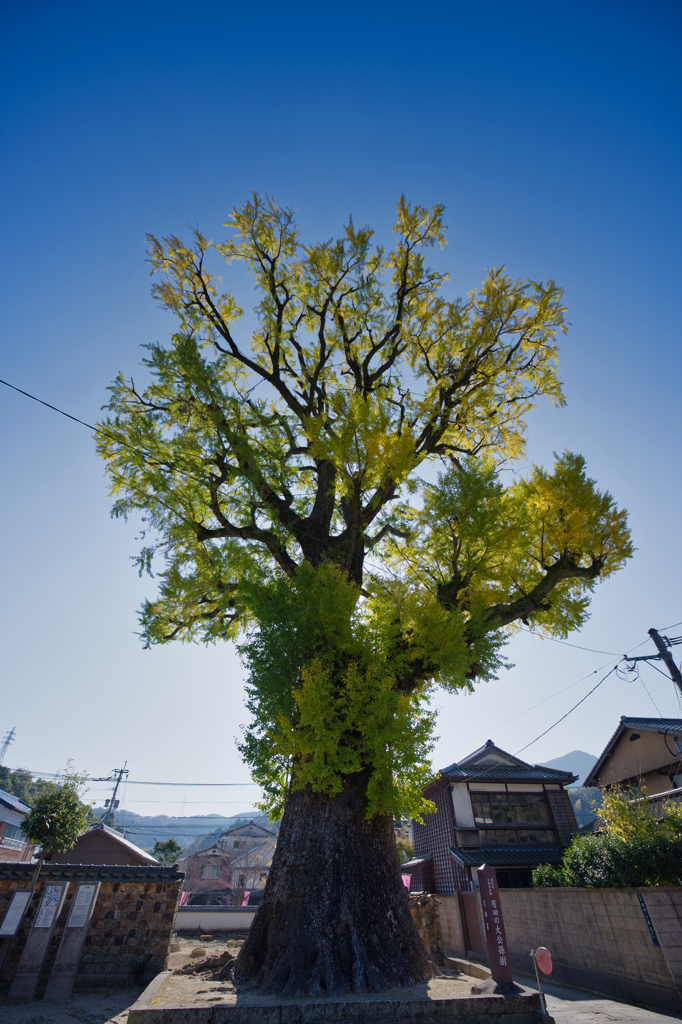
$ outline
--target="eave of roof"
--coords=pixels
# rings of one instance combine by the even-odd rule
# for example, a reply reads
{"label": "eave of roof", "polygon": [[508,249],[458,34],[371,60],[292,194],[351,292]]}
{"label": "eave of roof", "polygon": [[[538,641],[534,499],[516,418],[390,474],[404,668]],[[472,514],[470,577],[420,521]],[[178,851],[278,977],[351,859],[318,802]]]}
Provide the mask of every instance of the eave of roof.
{"label": "eave of roof", "polygon": [[429,856],[413,858],[412,860],[400,864],[401,871],[407,869],[413,869],[420,868],[428,864],[432,863],[432,855],[427,855]]}
{"label": "eave of roof", "polygon": [[621,716],[619,724],[590,772],[583,782],[583,786],[588,787],[598,786],[596,779],[599,775],[607,758],[611,755],[611,751],[615,743],[617,743],[627,729],[638,729],[644,731],[682,735],[682,719],[648,718]]}
{"label": "eave of roof", "polygon": [[545,863],[558,864],[562,862],[565,851],[561,846],[529,846],[522,848],[498,847],[483,847],[470,849],[458,847],[452,847],[450,851],[455,860],[463,867],[478,867],[485,864],[497,867],[505,867],[532,866]]}
{"label": "eave of roof", "polygon": [[102,831],[116,841],[117,843],[145,859],[149,866],[161,864],[157,859],[128,840],[120,833],[101,822],[95,825],[82,834],[79,839],[87,835],[98,831]]}
{"label": "eave of roof", "polygon": [[[185,877],[183,871],[178,871],[175,866],[147,865],[130,866],[110,865],[56,864],[44,863],[40,871],[40,879],[47,879],[77,881],[99,880],[124,881],[164,881],[168,882],[181,880]],[[0,879],[29,880],[33,878],[35,866],[28,862],[0,862]]]}
{"label": "eave of roof", "polygon": [[[234,826],[227,830],[220,833],[219,838],[234,835],[241,836],[245,838],[265,838],[270,836],[275,837],[279,834],[276,831],[268,829],[252,821],[245,824]],[[257,830],[250,835],[246,830],[250,828]]]}
{"label": "eave of roof", "polygon": [[29,813],[32,809],[31,805],[30,805],[18,797],[0,789],[0,804],[1,804],[9,809],[25,814]]}
{"label": "eave of roof", "polygon": [[442,770],[440,774],[458,781],[499,781],[503,782],[514,781],[535,781],[558,782],[568,784],[576,781],[578,777],[569,772],[552,769],[537,765],[523,768],[511,765],[489,763],[485,764],[471,765],[469,769],[458,764],[454,764]]}
{"label": "eave of roof", "polygon": [[507,759],[508,763],[522,767],[532,767],[526,762],[505,751],[498,747],[489,738],[486,743],[456,763],[460,766],[465,766],[472,763],[481,763],[481,755],[494,753]]}

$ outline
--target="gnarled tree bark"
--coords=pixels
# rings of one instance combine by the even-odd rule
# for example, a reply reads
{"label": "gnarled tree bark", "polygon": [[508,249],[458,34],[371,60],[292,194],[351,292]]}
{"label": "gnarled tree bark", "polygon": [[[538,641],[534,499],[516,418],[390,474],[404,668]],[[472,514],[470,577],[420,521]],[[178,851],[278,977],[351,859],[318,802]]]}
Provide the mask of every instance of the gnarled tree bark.
{"label": "gnarled tree bark", "polygon": [[289,799],[283,817],[277,848],[260,906],[237,961],[234,976],[237,987],[253,986],[262,994],[293,996],[374,992],[419,983],[432,977],[433,969],[410,912],[407,891],[402,882],[392,819],[384,815],[365,820],[367,775],[363,773],[347,777],[342,794],[331,797],[306,789],[295,792]]}

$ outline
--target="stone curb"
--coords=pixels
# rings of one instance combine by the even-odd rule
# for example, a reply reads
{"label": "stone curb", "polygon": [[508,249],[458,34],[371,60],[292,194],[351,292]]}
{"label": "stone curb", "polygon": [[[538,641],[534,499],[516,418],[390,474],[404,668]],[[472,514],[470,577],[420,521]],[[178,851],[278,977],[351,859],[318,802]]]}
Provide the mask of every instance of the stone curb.
{"label": "stone curb", "polygon": [[328,1002],[289,1003],[264,1005],[213,1004],[209,1005],[152,1006],[151,1002],[162,988],[170,972],[162,972],[129,1010],[128,1024],[376,1024],[383,1021],[399,1021],[405,1024],[440,1024],[444,1021],[458,1019],[464,1024],[489,1024],[492,1017],[502,1024],[553,1024],[552,1018],[543,1018],[537,993],[525,993],[515,997],[485,996],[438,999],[335,1000]]}
{"label": "stone curb", "polygon": [[159,993],[172,975],[173,971],[163,971],[156,975],[143,991],[129,1010],[129,1016],[137,1010],[146,1008]]}
{"label": "stone curb", "polygon": [[449,956],[443,957],[443,967],[455,969],[471,977],[485,980],[491,978],[491,970],[484,966],[475,962]]}

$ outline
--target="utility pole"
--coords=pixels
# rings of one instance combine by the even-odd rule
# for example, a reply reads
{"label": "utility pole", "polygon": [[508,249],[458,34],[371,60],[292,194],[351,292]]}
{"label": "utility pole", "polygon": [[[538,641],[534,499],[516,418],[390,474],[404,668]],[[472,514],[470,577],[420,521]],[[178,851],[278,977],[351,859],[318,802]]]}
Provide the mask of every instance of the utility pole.
{"label": "utility pole", "polygon": [[0,765],[2,765],[7,752],[10,745],[14,740],[15,736],[15,727],[12,727],[11,731],[8,732],[3,741],[2,746],[0,746]]}
{"label": "utility pole", "polygon": [[658,650],[658,654],[646,656],[639,656],[631,658],[626,658],[627,662],[632,663],[639,661],[645,661],[662,660],[666,665],[674,682],[682,693],[682,674],[678,668],[670,652],[669,648],[675,645],[682,643],[682,637],[670,639],[666,637],[662,637],[656,629],[650,628],[648,632],[655,644]]}
{"label": "utility pole", "polygon": [[647,631],[652,638],[659,652],[661,658],[665,663],[673,680],[682,692],[682,674],[676,665],[672,656],[668,648],[671,644],[666,642],[667,638],[662,638],[655,628],[651,628]]}
{"label": "utility pole", "polygon": [[112,796],[111,798],[105,801],[106,810],[100,822],[106,825],[109,818],[114,812],[119,803],[116,798],[118,789],[121,783],[123,776],[129,774],[125,766],[128,762],[126,761],[122,769],[114,769],[111,774],[117,776]]}

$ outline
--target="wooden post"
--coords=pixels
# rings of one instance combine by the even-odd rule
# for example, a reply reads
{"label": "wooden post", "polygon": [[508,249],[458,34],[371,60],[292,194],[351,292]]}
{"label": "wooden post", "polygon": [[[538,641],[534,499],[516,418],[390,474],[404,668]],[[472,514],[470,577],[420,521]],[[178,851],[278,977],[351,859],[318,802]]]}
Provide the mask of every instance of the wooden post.
{"label": "wooden post", "polygon": [[485,935],[491,971],[492,979],[501,990],[514,986],[503,919],[495,868],[484,864],[477,872],[478,876],[483,912]]}
{"label": "wooden post", "polygon": [[27,940],[9,992],[9,999],[34,999],[43,963],[51,941],[61,909],[63,905],[69,883],[62,882],[52,883],[46,882],[37,914]]}
{"label": "wooden post", "polygon": [[65,1000],[69,998],[73,989],[81,954],[100,887],[100,882],[78,885],[66,926],[63,933],[60,945],[50,976],[43,1000],[52,1001]]}

